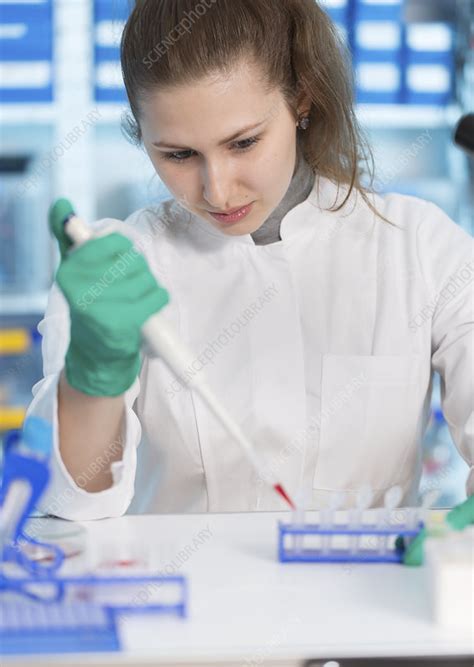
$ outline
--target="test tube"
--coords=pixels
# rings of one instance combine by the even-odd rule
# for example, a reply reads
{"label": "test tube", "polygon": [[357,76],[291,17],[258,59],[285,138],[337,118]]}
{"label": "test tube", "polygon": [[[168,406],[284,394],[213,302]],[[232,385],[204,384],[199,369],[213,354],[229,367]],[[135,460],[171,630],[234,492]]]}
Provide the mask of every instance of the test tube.
{"label": "test tube", "polygon": [[[364,512],[371,504],[373,497],[373,492],[371,486],[367,484],[365,484],[358,490],[356,500],[356,507],[351,509],[349,513],[349,527],[352,529],[361,529],[363,522],[363,516]],[[359,549],[360,539],[360,535],[352,535],[350,541],[350,553],[354,555],[358,553]]]}
{"label": "test tube", "polygon": [[439,497],[440,493],[439,489],[431,489],[425,493],[422,499],[420,507],[410,508],[406,527],[410,530],[414,530],[418,527],[419,521],[425,521],[427,510],[432,507]]}
{"label": "test tube", "polygon": [[[307,498],[308,494],[304,494],[302,490],[295,495],[295,508],[292,513],[292,524],[294,528],[304,528],[305,524],[305,508],[307,504]],[[297,554],[301,554],[303,550],[303,540],[304,536],[301,534],[295,534],[293,544],[294,552]]]}
{"label": "test tube", "polygon": [[[305,520],[305,511],[303,507],[297,505],[295,509],[292,514],[292,523],[294,528],[304,528]],[[295,534],[294,539],[294,550],[295,554],[301,554],[303,550],[303,534]]]}
{"label": "test tube", "polygon": [[[346,496],[345,491],[337,491],[332,494],[327,507],[321,510],[321,527],[327,530],[331,530],[333,528],[335,521],[335,513],[344,503]],[[330,534],[322,534],[322,553],[326,555],[330,553],[331,549],[332,537]]]}
{"label": "test tube", "polygon": [[[387,490],[384,497],[384,508],[379,510],[379,519],[377,527],[381,529],[391,525],[391,512],[397,507],[401,500],[403,494],[402,487],[396,485]],[[386,554],[389,535],[383,535],[379,537],[379,552],[382,556]]]}

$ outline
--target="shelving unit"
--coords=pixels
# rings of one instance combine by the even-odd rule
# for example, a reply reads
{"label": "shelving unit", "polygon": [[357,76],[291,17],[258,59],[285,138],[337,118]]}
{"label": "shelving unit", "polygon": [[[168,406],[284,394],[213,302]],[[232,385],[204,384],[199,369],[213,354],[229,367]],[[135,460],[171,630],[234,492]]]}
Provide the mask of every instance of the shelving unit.
{"label": "shelving unit", "polygon": [[[52,0],[55,74],[54,81],[54,104],[0,104],[0,121],[5,133],[14,139],[22,134],[26,126],[39,126],[45,134],[44,154],[61,145],[74,127],[80,125],[92,113],[98,112],[94,124],[52,167],[49,173],[51,197],[67,196],[80,207],[80,213],[86,219],[96,219],[104,214],[107,205],[98,201],[97,183],[109,187],[114,179],[113,173],[106,177],[102,168],[96,169],[103,159],[101,146],[108,146],[110,150],[113,143],[121,147],[114,154],[123,152],[133,181],[150,179],[152,172],[145,168],[139,151],[124,141],[119,128],[121,116],[127,108],[125,102],[113,100],[124,93],[108,93],[98,86],[97,71],[104,63],[111,66],[118,60],[118,43],[129,5],[126,0]],[[427,129],[451,131],[461,114],[461,109],[454,104],[446,107],[433,105],[412,106],[405,104],[366,104],[358,106],[358,114],[362,125],[369,131],[406,132],[408,139],[411,131]],[[351,40],[349,21],[356,5],[355,1],[322,0],[334,20],[346,25]],[[370,2],[366,6],[359,0],[361,17],[372,19],[376,16]],[[384,11],[388,17],[395,18],[401,5],[391,2]],[[116,169],[120,178],[122,173],[121,166],[110,162],[105,166],[112,171]],[[454,176],[458,177],[463,168],[456,164]],[[449,180],[455,182],[450,173],[446,173]],[[35,152],[41,156],[42,151],[35,147]]]}
{"label": "shelving unit", "polygon": [[[32,227],[47,229],[47,203],[59,196],[69,197],[85,220],[92,220],[104,217],[122,218],[154,197],[162,187],[145,153],[125,142],[120,130],[120,120],[127,107],[119,95],[98,93],[95,64],[112,62],[118,58],[117,45],[125,17],[126,0],[53,0],[54,73],[54,103],[0,104],[3,152],[13,155],[14,151],[35,156],[37,165],[65,140],[71,130],[94,112],[93,125],[58,159],[40,173],[45,193],[40,206],[32,206]],[[417,184],[420,195],[431,199],[433,191],[449,206],[457,206],[457,215],[447,210],[463,224],[468,225],[471,212],[464,193],[468,192],[466,158],[450,144],[450,135],[463,110],[458,105],[359,104],[357,108],[359,120],[376,146],[382,146],[381,160],[401,153],[427,128],[433,136],[434,145],[449,147],[443,153],[444,166]],[[25,316],[40,319],[46,307],[48,295],[48,284],[41,284],[36,291],[7,294],[0,292],[0,317],[10,321]],[[396,181],[385,184],[387,189],[393,188],[410,193],[415,180],[407,168],[407,179],[403,183],[403,170],[396,174]],[[52,240],[47,257],[51,278],[57,252]],[[337,8],[345,3],[327,0],[328,9],[332,4],[334,19],[347,20]],[[425,158],[431,166],[440,160]]]}

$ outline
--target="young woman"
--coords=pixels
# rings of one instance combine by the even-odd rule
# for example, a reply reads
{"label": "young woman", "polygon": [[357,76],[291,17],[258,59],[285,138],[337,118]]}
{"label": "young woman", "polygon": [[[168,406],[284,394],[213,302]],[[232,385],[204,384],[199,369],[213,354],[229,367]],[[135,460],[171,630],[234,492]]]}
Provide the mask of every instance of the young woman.
{"label": "young woman", "polygon": [[65,518],[84,519],[118,516],[128,510],[149,512],[284,510],[283,502],[258,476],[186,382],[178,382],[159,359],[140,358],[140,327],[150,314],[161,309],[196,356],[188,377],[202,372],[271,469],[292,494],[302,491],[309,508],[323,507],[335,490],[346,491],[346,506],[350,506],[360,485],[371,484],[376,506],[394,483],[403,487],[403,504],[416,503],[421,464],[421,441],[428,417],[433,371],[441,373],[444,413],[459,451],[471,467],[466,490],[473,494],[473,240],[432,203],[396,194],[380,197],[364,188],[362,168],[366,155],[354,113],[348,63],[333,26],[314,0],[155,0],[139,0],[124,30],[121,52],[123,74],[133,117],[128,128],[148,153],[158,176],[174,197],[156,208],[141,209],[124,222],[108,220],[97,224],[101,236],[68,255],[65,250],[43,323],[44,379],[36,386],[30,412],[49,418],[55,426],[53,481],[42,509]]}

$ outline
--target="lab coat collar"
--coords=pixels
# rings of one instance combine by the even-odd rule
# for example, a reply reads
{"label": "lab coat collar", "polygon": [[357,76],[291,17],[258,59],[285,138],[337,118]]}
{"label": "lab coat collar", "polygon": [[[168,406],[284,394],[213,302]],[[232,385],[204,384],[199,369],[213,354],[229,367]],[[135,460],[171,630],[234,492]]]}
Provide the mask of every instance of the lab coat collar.
{"label": "lab coat collar", "polygon": [[[307,198],[288,212],[282,219],[280,233],[282,241],[269,245],[277,246],[306,232],[317,229],[319,232],[329,230],[330,225],[343,225],[352,234],[358,235],[367,233],[373,228],[374,216],[364,204],[362,209],[365,213],[361,216],[351,217],[351,224],[349,230],[347,222],[362,200],[359,195],[354,189],[348,201],[340,211],[332,212],[328,210],[342,203],[348,191],[348,186],[340,185],[316,174],[313,188]],[[197,237],[202,241],[204,237],[212,245],[241,244],[261,249],[269,246],[257,246],[250,234],[235,236],[226,235],[198,216],[190,213],[188,232]]]}

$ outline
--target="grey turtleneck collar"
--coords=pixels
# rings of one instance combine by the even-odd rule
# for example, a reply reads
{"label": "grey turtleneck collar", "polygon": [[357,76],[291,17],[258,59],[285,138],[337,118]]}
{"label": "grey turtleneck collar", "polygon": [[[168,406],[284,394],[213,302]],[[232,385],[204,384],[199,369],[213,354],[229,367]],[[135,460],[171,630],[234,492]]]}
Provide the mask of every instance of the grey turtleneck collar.
{"label": "grey turtleneck collar", "polygon": [[309,164],[305,159],[299,146],[297,148],[297,157],[295,169],[290,185],[284,197],[278,206],[260,228],[253,233],[251,235],[255,245],[265,245],[276,242],[281,241],[280,232],[281,221],[290,210],[307,199],[311,192],[314,186],[315,176]]}

